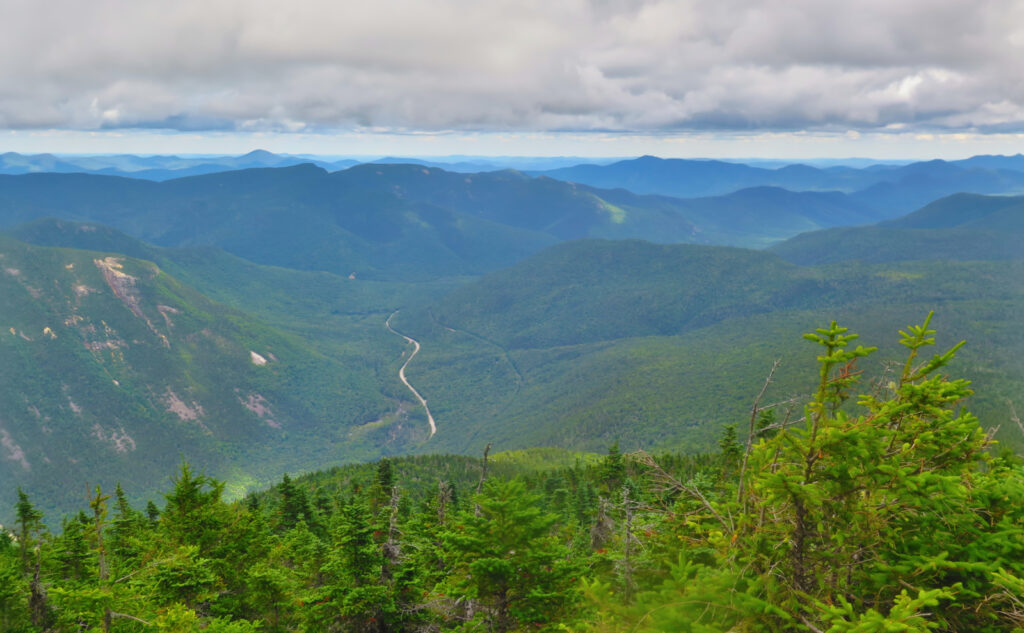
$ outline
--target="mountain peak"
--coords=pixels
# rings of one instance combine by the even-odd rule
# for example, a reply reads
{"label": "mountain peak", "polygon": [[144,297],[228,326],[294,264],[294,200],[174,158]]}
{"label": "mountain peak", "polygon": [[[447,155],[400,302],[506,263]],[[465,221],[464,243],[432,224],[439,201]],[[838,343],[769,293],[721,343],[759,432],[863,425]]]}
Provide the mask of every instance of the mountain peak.
{"label": "mountain peak", "polygon": [[255,149],[244,155],[240,158],[279,158],[278,155],[263,149]]}

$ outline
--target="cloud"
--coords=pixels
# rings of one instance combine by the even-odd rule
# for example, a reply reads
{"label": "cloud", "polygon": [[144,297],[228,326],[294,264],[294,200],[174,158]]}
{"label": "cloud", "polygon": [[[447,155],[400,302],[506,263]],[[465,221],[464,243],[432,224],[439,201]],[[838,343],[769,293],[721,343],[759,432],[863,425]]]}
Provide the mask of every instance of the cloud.
{"label": "cloud", "polygon": [[539,1],[535,0],[379,0],[373,4],[315,0],[291,4],[261,0],[146,1],[9,0],[0,5],[0,128],[85,130],[131,128],[297,132],[383,128],[396,131],[616,131],[655,134],[705,130],[787,130],[1016,131],[1024,128],[1024,7],[1014,0],[904,0],[900,2],[816,0]]}

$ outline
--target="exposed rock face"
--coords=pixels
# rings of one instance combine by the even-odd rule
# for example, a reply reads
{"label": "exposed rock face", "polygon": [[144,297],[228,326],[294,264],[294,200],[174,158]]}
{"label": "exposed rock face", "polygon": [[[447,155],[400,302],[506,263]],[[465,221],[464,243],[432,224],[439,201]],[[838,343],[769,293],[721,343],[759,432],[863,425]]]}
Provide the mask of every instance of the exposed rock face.
{"label": "exposed rock face", "polygon": [[24,450],[16,443],[11,435],[6,429],[0,428],[0,445],[4,450],[3,458],[12,461],[19,463],[23,470],[27,471],[31,470],[31,466],[26,457]]}
{"label": "exposed rock face", "polygon": [[244,399],[239,393],[238,398],[239,402],[247,409],[256,415],[270,426],[274,428],[281,428],[281,424],[272,418],[272,412],[266,399],[260,393],[250,393]]}
{"label": "exposed rock face", "polygon": [[114,294],[119,299],[128,307],[135,316],[146,319],[139,304],[139,297],[135,286],[137,278],[123,272],[123,258],[109,257],[102,259],[95,259],[94,262]]}
{"label": "exposed rock face", "polygon": [[201,405],[195,402],[189,404],[184,401],[172,390],[168,388],[163,401],[167,408],[167,411],[175,414],[183,421],[194,421],[199,419],[205,415],[205,411]]}
{"label": "exposed rock face", "polygon": [[116,452],[122,454],[136,450],[136,441],[127,433],[123,427],[107,430],[97,423],[92,428],[94,437],[103,442],[109,443]]}
{"label": "exposed rock face", "polygon": [[[141,307],[140,297],[136,285],[138,278],[123,272],[123,264],[124,258],[112,257],[105,258],[93,260],[108,285],[115,296],[124,303],[135,316],[144,320],[149,328],[160,340],[165,347],[170,347],[170,342],[166,335],[157,330],[153,323],[143,311]],[[170,322],[165,311],[161,310],[161,314],[170,326]]]}

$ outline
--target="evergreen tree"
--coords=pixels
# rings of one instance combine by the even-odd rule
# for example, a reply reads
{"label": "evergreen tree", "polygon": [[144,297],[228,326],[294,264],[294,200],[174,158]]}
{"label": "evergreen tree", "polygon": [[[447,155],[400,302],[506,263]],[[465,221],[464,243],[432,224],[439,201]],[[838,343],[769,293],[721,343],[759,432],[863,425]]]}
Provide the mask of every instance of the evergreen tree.
{"label": "evergreen tree", "polygon": [[742,457],[743,450],[738,440],[735,424],[731,424],[724,427],[722,435],[718,443],[720,454],[722,474],[723,479],[728,479],[734,476],[738,472],[740,461]]}
{"label": "evergreen tree", "polygon": [[619,448],[619,442],[616,440],[608,449],[607,455],[604,459],[601,469],[601,479],[602,487],[605,493],[610,494],[617,493],[621,487],[625,477],[625,462]]}
{"label": "evergreen tree", "polygon": [[619,609],[609,600],[607,585],[595,584],[591,590],[608,605],[604,617],[608,630],[662,631],[666,630],[721,631],[725,630],[862,632],[871,631],[1011,631],[1020,626],[1020,605],[1024,603],[1024,476],[1019,468],[996,463],[988,454],[989,440],[974,417],[960,406],[971,392],[965,380],[950,380],[938,372],[950,362],[959,346],[921,362],[919,350],[934,343],[928,320],[901,333],[901,343],[910,351],[901,375],[884,396],[864,395],[857,400],[864,412],[855,414],[842,405],[853,395],[859,377],[856,361],[874,350],[850,346],[856,337],[834,323],[805,337],[822,347],[817,391],[805,408],[804,424],[789,427],[753,446],[742,495],[710,498],[694,486],[681,486],[685,521],[676,524],[678,541],[688,544],[666,578],[643,593],[634,609]]}
{"label": "evergreen tree", "polygon": [[108,533],[107,543],[110,556],[111,568],[115,575],[120,576],[129,569],[136,566],[143,551],[142,536],[146,528],[146,520],[144,516],[132,508],[119,482],[115,489],[115,515]]}
{"label": "evergreen tree", "polygon": [[374,481],[369,492],[369,501],[371,512],[376,516],[381,508],[387,507],[390,502],[392,495],[393,488],[395,484],[393,468],[390,460],[386,458],[382,458],[378,463]]}
{"label": "evergreen tree", "polygon": [[179,476],[173,480],[174,486],[171,492],[165,495],[166,504],[160,520],[161,530],[173,544],[181,546],[196,546],[200,555],[205,556],[221,545],[225,545],[222,538],[229,521],[229,510],[221,499],[224,484],[202,474],[196,475],[188,463],[184,462],[180,467]]}
{"label": "evergreen tree", "polygon": [[209,604],[216,596],[219,591],[220,582],[213,570],[213,561],[199,556],[199,549],[197,545],[178,546],[170,553],[170,557],[161,561],[147,580],[150,584],[156,602],[163,605],[180,604],[194,611],[199,610],[208,614]]}
{"label": "evergreen tree", "polygon": [[368,509],[356,499],[341,507],[337,517],[332,546],[324,566],[324,580],[313,615],[315,627],[357,633],[373,633],[386,630],[394,612],[388,591],[380,582],[383,559],[379,546],[374,541],[374,533]]}
{"label": "evergreen tree", "polygon": [[17,490],[18,500],[16,508],[16,517],[18,529],[18,542],[23,573],[28,573],[30,568],[32,547],[36,544],[36,536],[43,528],[42,519],[43,515],[31,502],[25,492],[19,486]]}
{"label": "evergreen tree", "polygon": [[156,505],[152,500],[148,500],[146,508],[146,515],[149,520],[151,524],[155,524],[159,520],[161,513],[159,509]]}
{"label": "evergreen tree", "polygon": [[540,630],[554,630],[562,619],[572,611],[575,599],[574,583],[577,571],[567,559],[567,548],[556,540],[552,532],[557,517],[542,510],[541,496],[528,492],[523,481],[490,479],[485,482],[481,493],[474,498],[480,514],[464,512],[447,537],[457,566],[449,582],[456,592],[474,601],[478,608],[467,613],[467,617],[484,621],[491,629],[500,633],[526,626]]}
{"label": "evergreen tree", "polygon": [[281,501],[278,516],[278,525],[281,531],[286,531],[292,529],[300,522],[304,522],[308,526],[316,524],[315,516],[305,491],[295,485],[286,472],[277,490],[281,496]]}
{"label": "evergreen tree", "polygon": [[66,580],[80,581],[86,578],[89,571],[91,555],[90,548],[85,532],[86,528],[83,513],[69,520],[65,519],[62,523],[61,535],[54,544],[55,553],[60,576]]}

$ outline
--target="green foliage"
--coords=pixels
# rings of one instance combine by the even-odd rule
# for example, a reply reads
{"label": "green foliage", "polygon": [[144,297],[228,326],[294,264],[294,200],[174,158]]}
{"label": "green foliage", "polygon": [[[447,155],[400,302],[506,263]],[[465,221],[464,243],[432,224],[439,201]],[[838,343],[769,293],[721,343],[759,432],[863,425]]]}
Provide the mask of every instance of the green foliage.
{"label": "green foliage", "polygon": [[280,529],[287,530],[294,528],[301,522],[308,525],[316,520],[312,507],[304,491],[294,486],[287,472],[278,487],[281,496],[280,515],[278,519],[278,525]]}
{"label": "green foliage", "polygon": [[29,591],[21,566],[19,559],[10,543],[7,533],[0,533],[0,631],[18,631],[27,630],[28,619],[27,598]]}
{"label": "green foliage", "polygon": [[85,579],[91,566],[91,555],[90,548],[85,536],[86,522],[84,514],[70,520],[64,519],[61,536],[55,544],[55,555],[63,578],[67,580],[81,580]]}
{"label": "green foliage", "polygon": [[601,481],[607,493],[615,493],[622,486],[625,475],[625,467],[623,457],[620,451],[618,442],[617,441],[608,448],[608,453],[603,462],[601,468],[602,474]]}
{"label": "green foliage", "polygon": [[477,600],[481,612],[467,614],[471,621],[481,619],[492,630],[505,631],[528,627],[543,628],[558,622],[570,614],[574,601],[574,582],[579,571],[567,558],[568,552],[553,530],[558,517],[542,510],[539,495],[530,494],[520,480],[503,481],[491,479],[486,482],[481,494],[473,498],[479,511],[464,512],[457,518],[448,537],[455,564],[451,580],[454,587],[462,589],[467,596]]}
{"label": "green foliage", "polygon": [[[712,557],[705,561],[689,553],[669,568],[670,576],[646,591],[622,619],[641,630],[663,630],[668,621],[694,631],[736,629],[774,631],[1010,631],[1019,623],[1019,575],[1024,566],[1024,520],[1018,500],[1024,495],[1024,472],[992,460],[989,441],[975,417],[960,407],[971,392],[968,381],[948,378],[938,372],[951,362],[960,344],[928,360],[918,361],[919,350],[934,343],[930,314],[923,324],[900,333],[908,358],[897,378],[882,386],[883,393],[865,393],[856,399],[863,413],[854,414],[843,404],[854,396],[859,375],[853,362],[874,350],[848,346],[856,337],[834,323],[804,337],[822,346],[818,387],[805,408],[804,420],[754,444],[742,487],[736,495],[701,494],[699,485],[680,486],[691,498],[678,511],[689,508],[674,528],[693,554],[704,549]],[[721,592],[725,585],[741,588],[740,596]],[[609,590],[599,583],[590,589],[596,597]]]}
{"label": "green foliage", "polygon": [[721,458],[723,473],[723,478],[727,479],[738,470],[742,456],[742,448],[739,443],[735,424],[730,424],[725,426],[722,436],[719,440],[718,445]]}
{"label": "green foliage", "polygon": [[178,476],[173,482],[175,487],[165,496],[166,504],[161,516],[160,526],[170,541],[180,546],[195,546],[200,553],[208,553],[219,545],[228,521],[229,510],[221,499],[225,484],[202,474],[195,474],[190,464],[182,462]]}
{"label": "green foliage", "polygon": [[22,570],[27,572],[29,565],[30,553],[38,533],[43,527],[42,520],[43,514],[36,509],[25,492],[19,487],[17,491],[18,499],[16,511],[18,530],[18,540]]}
{"label": "green foliage", "polygon": [[348,631],[376,631],[394,616],[393,598],[386,585],[380,582],[384,560],[380,548],[375,542],[368,509],[360,502],[350,502],[341,507],[333,533],[332,544],[323,567],[324,583],[317,597],[317,605],[313,613],[314,623],[329,629],[339,628]]}

